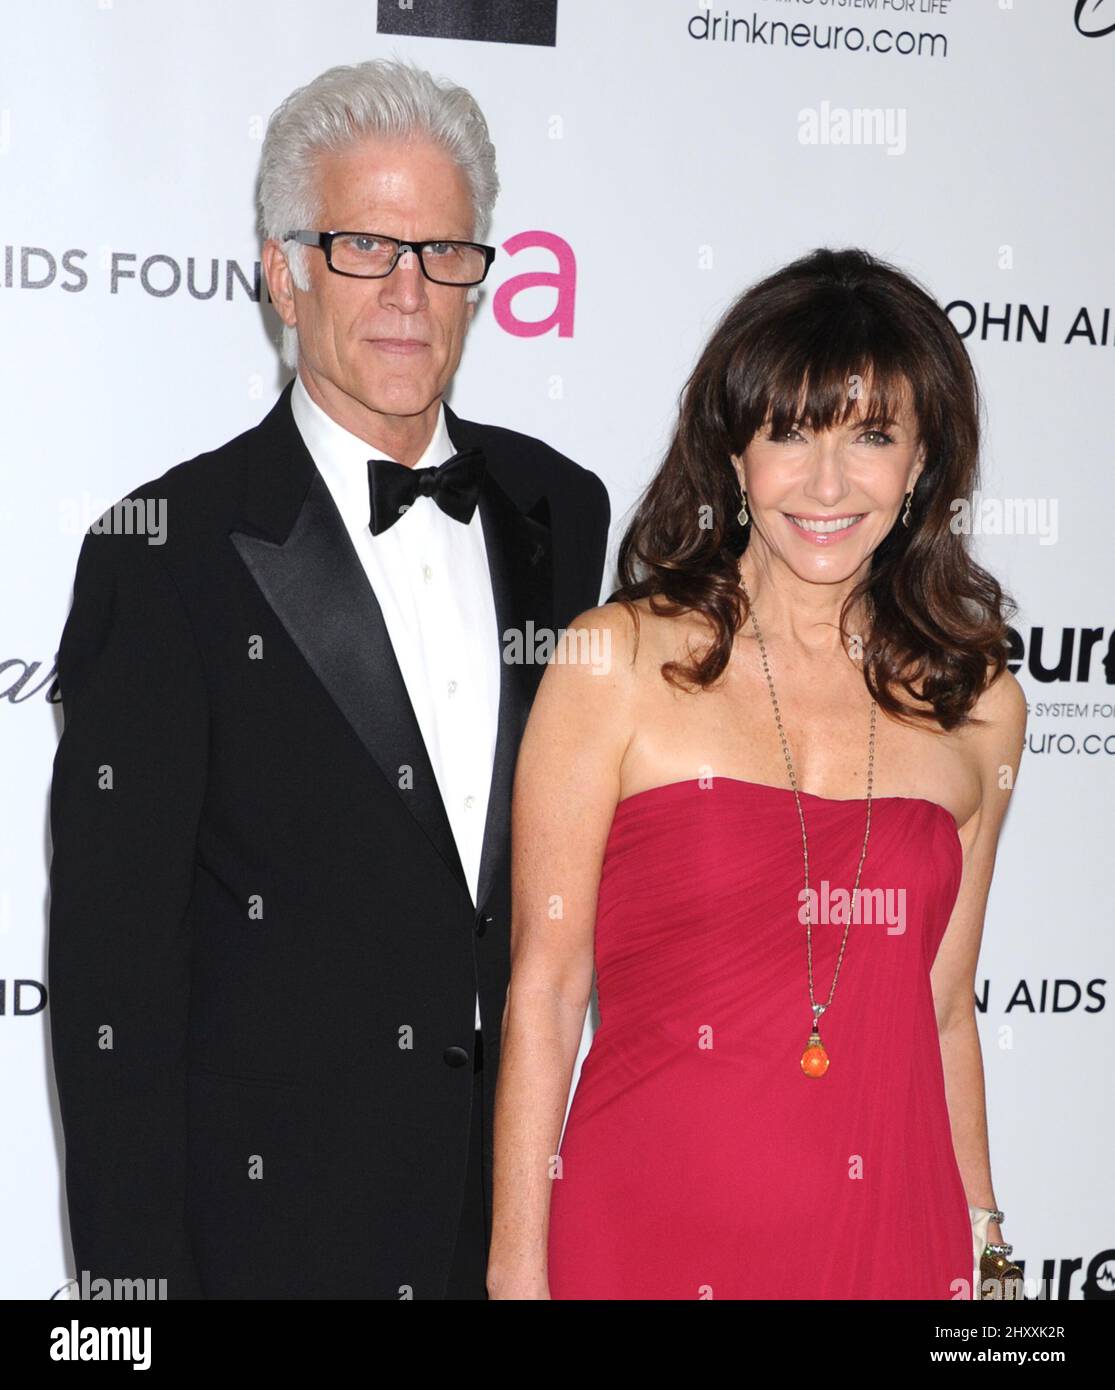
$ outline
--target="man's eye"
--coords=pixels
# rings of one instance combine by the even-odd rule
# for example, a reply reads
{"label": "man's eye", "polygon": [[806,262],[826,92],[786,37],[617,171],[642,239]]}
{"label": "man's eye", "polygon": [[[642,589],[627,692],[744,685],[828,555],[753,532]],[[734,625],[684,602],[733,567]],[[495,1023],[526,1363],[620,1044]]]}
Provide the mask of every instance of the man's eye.
{"label": "man's eye", "polygon": [[431,242],[426,244],[424,249],[434,255],[444,255],[452,253],[455,248],[452,242],[440,241],[442,242]]}
{"label": "man's eye", "polygon": [[376,238],[361,236],[353,238],[353,245],[356,250],[365,253],[371,252],[379,248],[380,242]]}

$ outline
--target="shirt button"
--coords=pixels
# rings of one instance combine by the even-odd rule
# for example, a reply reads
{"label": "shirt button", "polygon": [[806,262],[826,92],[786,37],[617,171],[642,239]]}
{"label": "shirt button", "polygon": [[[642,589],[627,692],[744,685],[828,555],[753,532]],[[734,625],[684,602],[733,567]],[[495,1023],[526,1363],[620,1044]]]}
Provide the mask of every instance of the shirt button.
{"label": "shirt button", "polygon": [[428,583],[431,581],[433,572],[431,566],[428,564],[423,564],[422,571],[424,581]]}
{"label": "shirt button", "polygon": [[472,794],[465,797],[464,804],[467,809],[472,809],[475,804],[475,798]]}
{"label": "shirt button", "polygon": [[447,687],[449,696],[452,696],[455,692],[457,688],[457,682],[454,680],[450,680]]}

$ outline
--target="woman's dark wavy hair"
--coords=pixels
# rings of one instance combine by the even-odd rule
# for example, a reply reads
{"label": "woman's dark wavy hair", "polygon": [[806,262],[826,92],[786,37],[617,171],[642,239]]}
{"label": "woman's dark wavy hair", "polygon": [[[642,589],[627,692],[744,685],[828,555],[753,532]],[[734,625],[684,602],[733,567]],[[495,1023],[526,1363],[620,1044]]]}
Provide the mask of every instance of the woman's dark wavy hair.
{"label": "woman's dark wavy hair", "polygon": [[[981,401],[972,363],[958,333],[930,294],[911,277],[860,249],[817,249],[749,288],[723,316],[680,395],[680,418],[663,464],[647,489],[621,542],[618,558],[620,587],[610,597],[627,607],[638,629],[637,599],[648,598],[653,612],[671,616],[694,611],[707,618],[713,634],[706,652],[691,663],[664,662],[660,673],[673,685],[707,688],[722,675],[748,610],[739,582],[738,561],[749,541],[751,525],[739,526],[740,488],[730,455],[740,455],[766,422],[777,435],[801,421],[815,431],[857,418],[876,428],[895,418],[903,399],[912,403],[926,460],[912,497],[909,529],[898,523],[874,551],[866,578],[851,591],[839,615],[842,634],[849,609],[862,598],[870,621],[862,649],[865,684],[883,709],[909,724],[934,721],[947,730],[972,722],[970,711],[982,690],[1007,664],[1007,625],[1016,605],[968,553],[967,536],[952,529],[954,499],[970,499],[978,477]],[[918,709],[900,698],[899,691],[931,708]],[[853,377],[864,383],[859,396],[848,388]]]}

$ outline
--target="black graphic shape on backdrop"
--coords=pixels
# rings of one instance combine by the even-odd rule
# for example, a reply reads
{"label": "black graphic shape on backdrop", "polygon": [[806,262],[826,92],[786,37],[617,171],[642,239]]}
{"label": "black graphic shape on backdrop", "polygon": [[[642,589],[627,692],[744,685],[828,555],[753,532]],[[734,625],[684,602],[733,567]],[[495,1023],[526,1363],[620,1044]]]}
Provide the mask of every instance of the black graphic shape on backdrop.
{"label": "black graphic shape on backdrop", "polygon": [[1074,19],[1076,30],[1087,38],[1102,37],[1115,33],[1115,3],[1111,0],[1077,0]]}
{"label": "black graphic shape on backdrop", "polygon": [[413,6],[400,6],[397,0],[378,0],[377,32],[382,34],[552,46],[556,45],[556,22],[557,0],[413,0]]}

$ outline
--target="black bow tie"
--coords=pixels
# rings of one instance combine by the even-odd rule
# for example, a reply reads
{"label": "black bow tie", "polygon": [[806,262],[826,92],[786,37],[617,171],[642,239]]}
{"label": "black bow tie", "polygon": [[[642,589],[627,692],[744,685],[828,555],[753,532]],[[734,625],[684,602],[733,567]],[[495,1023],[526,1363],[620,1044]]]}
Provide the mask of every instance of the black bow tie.
{"label": "black bow tie", "polygon": [[478,501],[485,469],[484,455],[478,447],[459,452],[438,467],[411,468],[386,458],[368,459],[370,505],[370,530],[374,536],[388,529],[419,496],[430,496],[446,514],[466,525],[471,519]]}

